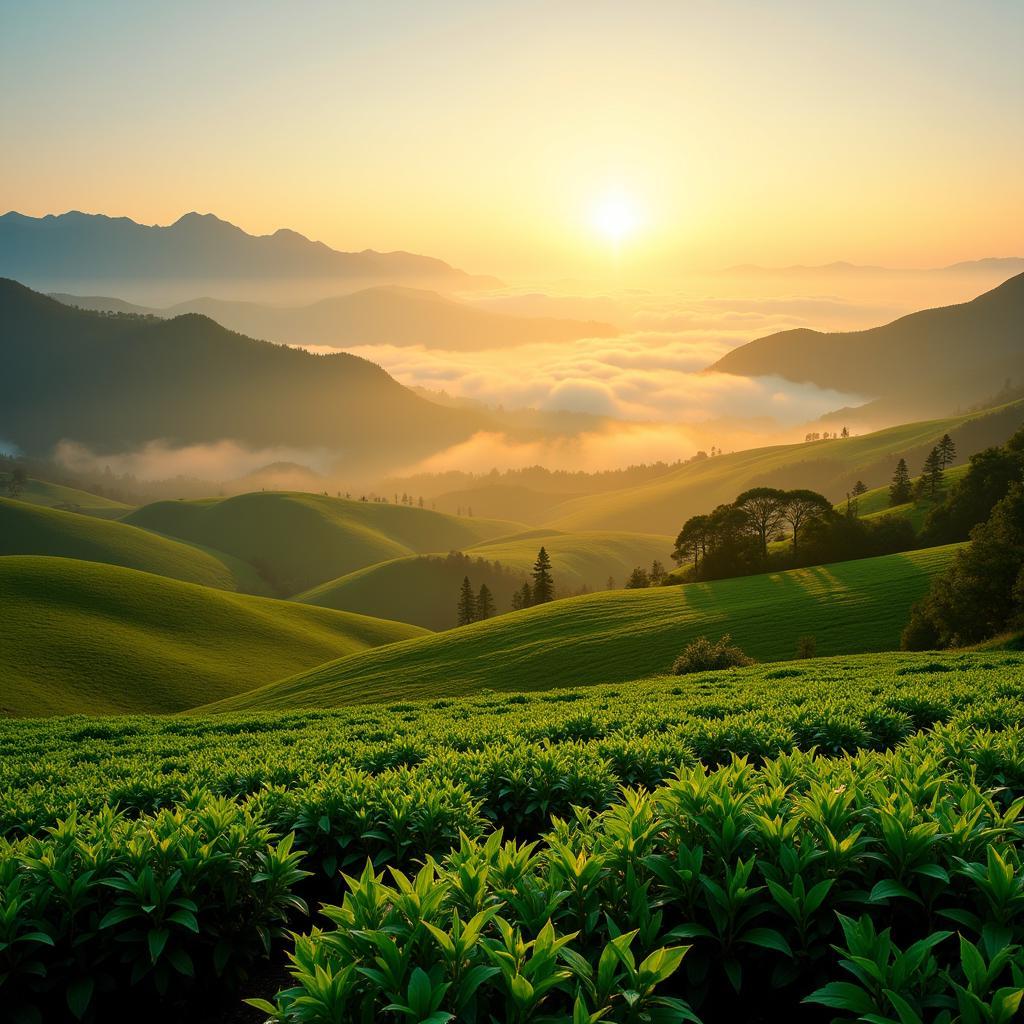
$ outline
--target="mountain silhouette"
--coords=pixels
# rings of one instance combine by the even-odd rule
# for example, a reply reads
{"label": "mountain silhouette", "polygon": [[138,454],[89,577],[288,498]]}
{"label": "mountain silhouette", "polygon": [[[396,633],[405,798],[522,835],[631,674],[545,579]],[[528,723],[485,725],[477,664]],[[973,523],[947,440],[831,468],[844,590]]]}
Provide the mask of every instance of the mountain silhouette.
{"label": "mountain silhouette", "polygon": [[102,281],[201,280],[215,282],[238,280],[309,280],[418,282],[429,281],[459,289],[494,286],[494,279],[475,277],[455,269],[441,260],[405,252],[341,252],[285,228],[271,235],[255,236],[211,214],[188,213],[169,226],[145,226],[128,218],[72,212],[35,218],[12,211],[0,216],[0,274],[43,288],[59,288],[64,281]]}
{"label": "mountain silhouette", "polygon": [[346,467],[401,464],[465,439],[491,424],[481,411],[443,407],[413,394],[373,363],[348,354],[317,355],[233,333],[207,317],[192,313],[168,319],[106,314],[72,308],[8,279],[0,279],[0,376],[5,382],[5,395],[0,407],[0,436],[31,454],[46,455],[61,440],[73,440],[100,452],[123,452],[157,439],[176,446],[229,440],[254,448],[277,446],[311,447],[337,453]]}
{"label": "mountain silhouette", "polygon": [[807,329],[788,330],[761,338],[732,350],[708,369],[743,376],[774,376],[885,401],[887,408],[897,406],[912,416],[939,414],[995,395],[1008,379],[1019,385],[1024,369],[1024,274],[1020,274],[967,303],[915,312],[885,325],[861,331],[825,333]]}

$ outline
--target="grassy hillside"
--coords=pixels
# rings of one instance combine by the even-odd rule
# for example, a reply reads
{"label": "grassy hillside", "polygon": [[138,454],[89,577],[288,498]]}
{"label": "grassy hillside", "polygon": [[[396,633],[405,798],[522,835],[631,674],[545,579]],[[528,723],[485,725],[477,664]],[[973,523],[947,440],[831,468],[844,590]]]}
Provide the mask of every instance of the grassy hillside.
{"label": "grassy hillside", "polygon": [[160,536],[132,525],[25,503],[19,500],[0,498],[0,555],[42,555],[77,559],[121,566],[223,590],[266,593],[266,586],[251,566],[232,556]]}
{"label": "grassy hillside", "polygon": [[629,530],[676,535],[685,519],[731,501],[742,491],[752,486],[805,487],[817,490],[838,503],[860,478],[872,489],[888,485],[898,459],[905,456],[912,474],[918,473],[926,455],[945,432],[956,441],[960,462],[988,445],[1001,444],[1024,423],[1024,400],[983,412],[906,424],[854,437],[755,449],[692,461],[644,485],[576,499],[550,510],[548,524],[555,528],[570,531],[602,529]]}
{"label": "grassy hillside", "polygon": [[[456,597],[464,576],[468,576],[475,590],[484,582],[491,589],[499,612],[510,611],[512,594],[533,567],[539,548],[544,545],[552,559],[552,572],[559,592],[568,595],[584,589],[604,590],[610,575],[621,585],[635,565],[649,566],[654,558],[668,563],[672,545],[670,538],[651,535],[604,532],[571,534],[548,530],[528,531],[469,547],[465,554],[486,564],[466,563],[438,557],[396,559],[373,565],[297,595],[296,599],[328,607],[350,610],[411,622],[436,630],[451,629],[456,623]],[[499,563],[506,572],[495,572],[494,563]]]}
{"label": "grassy hillside", "polygon": [[131,510],[132,506],[85,491],[32,478],[28,480],[22,492],[19,496],[19,500],[44,507],[74,511],[105,519],[118,519]]}
{"label": "grassy hillside", "polygon": [[553,574],[559,593],[572,593],[585,586],[593,590],[605,589],[609,575],[622,587],[631,570],[639,565],[648,568],[654,559],[669,564],[674,539],[663,535],[602,531],[571,533],[547,529],[538,529],[480,544],[469,549],[469,553],[526,572],[532,568],[539,549],[543,544],[551,558]]}
{"label": "grassy hillside", "polygon": [[[327,607],[354,611],[415,623],[438,631],[456,626],[456,598],[464,577],[468,575],[475,590],[484,582],[492,592],[498,612],[510,611],[512,595],[534,564],[539,548],[544,545],[552,559],[552,570],[557,589],[562,594],[578,593],[581,589],[604,590],[611,575],[621,587],[631,570],[638,565],[649,567],[654,558],[668,564],[672,544],[669,538],[649,535],[606,532],[570,534],[537,529],[466,548],[471,563],[444,557],[405,557],[372,565],[297,595],[295,599]],[[495,571],[498,562],[505,571]]]}
{"label": "grassy hillside", "polygon": [[483,690],[530,690],[623,681],[665,672],[684,645],[701,634],[715,637],[728,632],[747,653],[765,662],[793,657],[800,636],[814,635],[820,656],[896,649],[911,604],[924,593],[932,576],[945,569],[958,546],[951,546],[748,578],[635,591],[614,591],[569,599],[339,661],[224,702],[210,710],[281,709],[294,706],[326,706],[420,697],[456,696]]}
{"label": "grassy hillside", "polygon": [[[893,507],[889,505],[889,484],[873,489],[860,496],[857,502],[858,515],[865,519],[873,519],[886,515],[896,515],[909,520],[916,531],[920,530],[928,513],[937,503],[925,495],[919,500]],[[945,471],[944,492],[965,475],[969,466],[965,464]],[[836,505],[838,511],[845,511],[845,500]],[[940,500],[944,496],[941,491],[938,496]]]}
{"label": "grassy hillside", "polygon": [[413,555],[381,562],[327,582],[295,596],[293,600],[324,607],[358,612],[415,624],[433,630],[451,629],[457,622],[456,600],[463,580],[468,575],[476,593],[483,583],[489,587],[498,612],[510,610],[513,592],[522,586],[523,574],[496,567],[491,563],[465,556]]}
{"label": "grassy hillside", "polygon": [[519,524],[475,518],[463,518],[401,505],[355,501],[298,492],[259,492],[221,499],[157,502],[131,513],[125,521],[160,533],[222,550],[257,566],[281,596],[292,595],[371,564],[412,554],[462,549],[483,540],[516,531]]}
{"label": "grassy hillside", "polygon": [[420,634],[416,627],[263,598],[228,593],[123,568],[62,558],[13,556],[0,559],[0,680],[0,714],[26,715],[85,713],[172,712],[224,697],[356,651]]}

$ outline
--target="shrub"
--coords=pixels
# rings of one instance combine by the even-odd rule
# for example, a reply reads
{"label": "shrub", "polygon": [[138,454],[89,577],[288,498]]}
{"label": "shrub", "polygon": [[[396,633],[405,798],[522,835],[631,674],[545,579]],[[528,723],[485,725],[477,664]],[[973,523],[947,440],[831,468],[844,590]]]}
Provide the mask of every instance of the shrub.
{"label": "shrub", "polygon": [[744,667],[754,664],[754,660],[748,656],[740,649],[731,643],[731,637],[727,634],[717,641],[711,641],[705,637],[699,637],[688,645],[674,663],[671,669],[674,675],[683,675],[698,672],[719,670],[735,667]]}

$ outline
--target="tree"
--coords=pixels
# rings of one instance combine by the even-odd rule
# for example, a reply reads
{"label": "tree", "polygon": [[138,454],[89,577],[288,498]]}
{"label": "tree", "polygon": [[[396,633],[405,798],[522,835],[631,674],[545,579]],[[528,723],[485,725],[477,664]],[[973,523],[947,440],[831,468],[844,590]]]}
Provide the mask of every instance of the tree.
{"label": "tree", "polygon": [[841,431],[840,437],[844,438],[848,438],[850,435],[849,429],[844,425]]}
{"label": "tree", "polygon": [[457,608],[458,626],[464,626],[476,620],[476,600],[468,576],[466,576],[461,587]]}
{"label": "tree", "polygon": [[756,487],[748,490],[739,495],[733,504],[743,514],[751,531],[758,539],[763,560],[767,560],[768,541],[777,533],[785,519],[785,510],[786,492],[776,488],[764,487]]}
{"label": "tree", "polygon": [[855,498],[860,496],[866,493],[868,489],[862,480],[858,480],[852,488],[852,493]]}
{"label": "tree", "polygon": [[626,589],[645,589],[649,587],[650,583],[649,577],[646,571],[643,567],[637,566],[631,573],[625,586]]}
{"label": "tree", "polygon": [[610,591],[616,589],[616,583],[614,577],[609,576],[606,583],[606,589]]}
{"label": "tree", "polygon": [[512,601],[512,610],[519,610],[527,608],[531,606],[533,602],[531,589],[528,581],[524,581],[521,587],[513,594]]}
{"label": "tree", "polygon": [[493,616],[496,610],[492,594],[486,583],[482,583],[479,590],[476,600],[476,621],[485,620]]}
{"label": "tree", "polygon": [[889,491],[889,504],[891,508],[908,503],[911,499],[913,494],[911,480],[908,467],[905,458],[900,458],[897,464]]}
{"label": "tree", "polygon": [[649,572],[649,578],[651,586],[660,586],[667,576],[666,570],[660,560],[654,559]]}
{"label": "tree", "polygon": [[14,466],[10,473],[8,481],[8,493],[13,498],[18,498],[23,491],[27,481],[27,473],[25,467],[19,464]]}
{"label": "tree", "polygon": [[938,445],[931,450],[924,463],[922,471],[922,481],[931,496],[935,497],[943,482],[943,466],[942,457]]}
{"label": "tree", "polygon": [[708,546],[710,518],[707,514],[690,517],[684,524],[676,540],[675,548],[672,554],[673,559],[679,564],[692,558],[695,571],[699,566],[700,559],[706,554]]}
{"label": "tree", "polygon": [[532,604],[537,605],[550,602],[554,599],[554,583],[551,573],[551,561],[543,545],[539,551],[531,574],[533,579],[532,592]]}
{"label": "tree", "polygon": [[785,493],[781,514],[782,520],[788,524],[792,531],[793,557],[797,558],[800,533],[804,526],[813,519],[829,518],[833,511],[831,503],[823,495],[808,489],[796,489]]}
{"label": "tree", "polygon": [[956,448],[955,444],[948,433],[943,435],[936,447],[938,451],[941,468],[943,469],[947,468],[953,464],[956,454]]}

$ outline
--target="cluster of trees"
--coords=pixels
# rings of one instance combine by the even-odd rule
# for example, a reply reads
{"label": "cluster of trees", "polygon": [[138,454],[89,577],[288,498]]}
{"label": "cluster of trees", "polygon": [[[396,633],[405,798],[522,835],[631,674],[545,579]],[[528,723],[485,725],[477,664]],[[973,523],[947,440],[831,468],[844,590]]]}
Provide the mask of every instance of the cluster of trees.
{"label": "cluster of trees", "polygon": [[949,570],[934,581],[927,596],[914,609],[902,638],[903,648],[915,650],[971,644],[996,636],[1008,629],[1024,627],[1024,486],[1016,481],[996,504],[987,520],[972,530],[970,546],[958,554]]}
{"label": "cluster of trees", "polygon": [[[710,514],[694,516],[685,523],[676,540],[673,557],[679,565],[688,564],[690,577],[700,580],[726,578],[779,569],[853,559],[905,550],[917,545],[910,521],[889,516],[871,522],[856,518],[855,503],[848,503],[848,515],[839,515],[824,495],[808,489],[785,490],[760,486],[741,493],[733,503],[720,505]],[[790,539],[786,550],[771,551],[770,543]]]}
{"label": "cluster of trees", "polygon": [[660,560],[654,559],[649,570],[640,565],[633,569],[625,585],[625,589],[643,589],[654,586],[662,586],[668,577],[668,573]]}
{"label": "cluster of trees", "polygon": [[673,557],[678,564],[691,563],[694,576],[701,579],[719,578],[759,571],[766,567],[769,559],[769,543],[785,536],[787,529],[792,539],[792,557],[797,558],[804,533],[811,522],[834,515],[831,503],[822,494],[806,489],[785,490],[768,487],[756,487],[741,493],[733,503],[720,505],[712,513],[690,517],[677,537]]}
{"label": "cluster of trees", "polygon": [[[551,568],[551,560],[543,545],[539,551],[530,576],[512,596],[512,611],[550,602],[555,599],[555,586]],[[486,584],[482,584],[479,591],[475,591],[468,575],[466,575],[461,586],[457,603],[457,619],[460,626],[492,617],[497,612],[492,592]],[[498,562],[494,564],[500,571],[504,571]]]}
{"label": "cluster of trees", "polygon": [[889,505],[894,508],[926,495],[934,499],[943,486],[945,470],[955,462],[956,445],[947,432],[930,451],[924,462],[921,474],[916,485],[912,481],[905,458],[899,458],[889,489]]}
{"label": "cluster of trees", "polygon": [[488,619],[495,614],[496,609],[492,594],[486,583],[482,583],[478,591],[474,592],[473,587],[467,575],[463,581],[457,605],[457,620],[459,626]]}
{"label": "cluster of trees", "polygon": [[948,571],[933,582],[928,594],[914,609],[903,635],[903,646],[909,650],[966,645],[993,637],[1004,631],[1024,627],[1024,427],[1004,445],[991,447],[971,456],[967,471],[942,502],[929,512],[922,529],[922,542],[932,545],[970,538],[970,546],[959,553]]}

